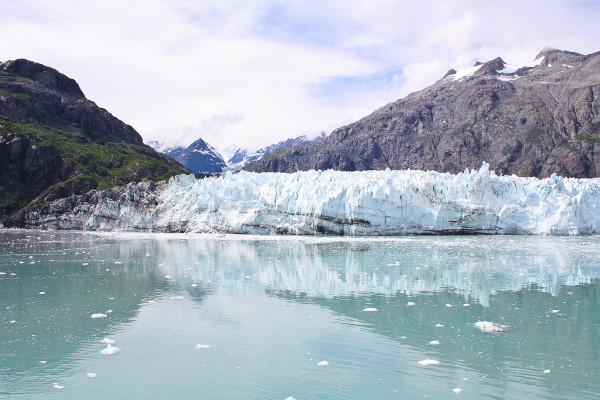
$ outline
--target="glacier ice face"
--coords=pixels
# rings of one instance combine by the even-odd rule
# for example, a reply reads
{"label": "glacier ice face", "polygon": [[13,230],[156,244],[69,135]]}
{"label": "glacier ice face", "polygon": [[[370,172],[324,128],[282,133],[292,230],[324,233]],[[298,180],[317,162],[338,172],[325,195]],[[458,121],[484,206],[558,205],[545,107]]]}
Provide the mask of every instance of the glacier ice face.
{"label": "glacier ice face", "polygon": [[214,232],[268,234],[331,234],[357,236],[370,235],[383,235],[467,233],[562,235],[600,234],[600,179],[578,179],[553,176],[546,179],[498,176],[484,163],[479,171],[472,170],[454,175],[429,171],[369,171],[353,172],[327,171],[307,171],[290,174],[274,173],[229,172],[218,178],[196,179],[191,174],[172,177],[167,184],[152,186],[131,183],[119,196],[107,196],[100,192],[77,201],[72,207],[61,207],[51,204],[46,211],[31,214],[29,227],[101,230],[177,232]]}

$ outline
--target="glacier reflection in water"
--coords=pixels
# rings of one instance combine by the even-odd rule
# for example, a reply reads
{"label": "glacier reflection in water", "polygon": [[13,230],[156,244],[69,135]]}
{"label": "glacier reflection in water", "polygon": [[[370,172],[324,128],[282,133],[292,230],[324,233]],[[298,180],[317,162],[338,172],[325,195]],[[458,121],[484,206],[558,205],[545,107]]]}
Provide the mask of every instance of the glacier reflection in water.
{"label": "glacier reflection in water", "polygon": [[[378,399],[449,398],[460,388],[460,398],[546,399],[594,398],[600,390],[600,298],[600,237],[516,237],[464,236],[355,239],[218,235],[105,234],[70,232],[0,231],[0,397],[37,399],[224,398],[313,399]],[[503,334],[484,333],[475,328],[476,321],[492,321],[515,327]],[[122,350],[113,355],[100,354],[107,336]],[[421,365],[423,360],[436,360],[439,364]]]}

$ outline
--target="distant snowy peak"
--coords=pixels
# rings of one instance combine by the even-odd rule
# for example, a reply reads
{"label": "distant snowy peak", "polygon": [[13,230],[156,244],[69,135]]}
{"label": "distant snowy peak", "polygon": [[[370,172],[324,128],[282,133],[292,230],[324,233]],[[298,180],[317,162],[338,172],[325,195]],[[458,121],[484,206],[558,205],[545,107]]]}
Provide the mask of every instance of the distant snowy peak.
{"label": "distant snowy peak", "polygon": [[472,76],[491,75],[495,75],[498,79],[505,80],[517,79],[525,74],[532,69],[540,65],[543,61],[545,57],[539,57],[532,63],[521,65],[516,65],[508,64],[500,57],[484,63],[477,62],[472,67],[460,70],[450,69],[443,78],[452,81],[458,81]]}
{"label": "distant snowy peak", "polygon": [[207,172],[221,172],[226,165],[226,164],[222,157],[212,146],[201,139],[198,139],[186,148],[180,147],[174,147],[164,152],[168,155],[174,158],[182,164],[191,169],[194,173]]}
{"label": "distant snowy peak", "polygon": [[248,163],[259,160],[264,156],[279,148],[297,146],[302,146],[327,136],[323,131],[316,139],[310,139],[305,135],[300,136],[295,138],[291,138],[254,151],[250,151],[247,149],[243,149],[239,148],[227,161],[227,170],[237,171],[243,168]]}

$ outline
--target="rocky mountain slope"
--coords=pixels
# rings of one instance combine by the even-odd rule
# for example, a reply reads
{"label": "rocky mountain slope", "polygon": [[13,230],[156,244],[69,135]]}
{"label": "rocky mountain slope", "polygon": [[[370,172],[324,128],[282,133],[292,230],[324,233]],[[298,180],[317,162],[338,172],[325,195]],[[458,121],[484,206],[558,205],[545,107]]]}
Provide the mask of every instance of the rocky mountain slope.
{"label": "rocky mountain slope", "polygon": [[467,168],[479,168],[485,160],[495,172],[524,176],[547,177],[554,173],[564,176],[579,177],[600,177],[600,53],[586,55],[547,48],[537,56],[534,64],[520,68],[508,65],[500,58],[484,63],[478,63],[467,71],[449,70],[446,76],[431,86],[385,106],[357,122],[340,128],[324,139],[301,147],[281,148],[246,166],[246,170],[288,172],[313,169],[359,170],[380,169],[417,169],[456,173]]}
{"label": "rocky mountain slope", "polygon": [[314,141],[325,137],[325,133],[321,133],[316,139],[310,139],[305,135],[294,138],[287,139],[260,149],[254,152],[252,152],[247,149],[238,149],[227,162],[227,170],[237,171],[244,168],[248,164],[261,159],[266,155],[280,148],[287,147],[304,146]]}
{"label": "rocky mountain slope", "polygon": [[141,136],[132,128],[86,98],[76,81],[49,67],[28,60],[20,59],[0,64],[0,220],[28,204],[40,204],[50,200],[86,192],[92,189],[103,189],[135,181],[152,180],[164,180],[171,176],[190,171],[174,160],[143,144]]}

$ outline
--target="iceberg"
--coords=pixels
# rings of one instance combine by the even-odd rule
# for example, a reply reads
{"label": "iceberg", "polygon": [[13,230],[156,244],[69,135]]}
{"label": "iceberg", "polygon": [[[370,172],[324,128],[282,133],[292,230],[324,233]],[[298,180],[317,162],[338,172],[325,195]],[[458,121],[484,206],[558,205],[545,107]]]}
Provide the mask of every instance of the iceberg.
{"label": "iceberg", "polygon": [[48,229],[75,229],[113,231],[178,232],[203,232],[310,235],[325,234],[352,236],[405,235],[414,234],[513,234],[536,235],[575,235],[600,233],[600,179],[578,179],[555,176],[543,179],[495,175],[484,162],[480,170],[469,170],[456,174],[409,170],[401,171],[306,171],[289,174],[277,173],[228,172],[221,177],[197,179],[192,175],[179,175],[162,184],[137,183],[121,188],[87,194],[64,201],[58,200],[41,210],[27,211],[26,226]]}

